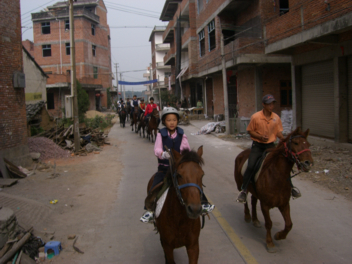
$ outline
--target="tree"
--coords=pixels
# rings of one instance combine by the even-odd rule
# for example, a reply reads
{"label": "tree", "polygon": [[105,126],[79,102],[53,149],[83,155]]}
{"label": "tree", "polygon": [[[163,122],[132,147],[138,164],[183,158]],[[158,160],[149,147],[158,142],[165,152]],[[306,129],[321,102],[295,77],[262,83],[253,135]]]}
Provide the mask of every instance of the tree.
{"label": "tree", "polygon": [[88,94],[87,93],[82,87],[79,81],[77,79],[77,91],[78,109],[79,121],[82,122],[84,121],[86,111],[90,108],[89,107],[90,103]]}
{"label": "tree", "polygon": [[166,90],[162,91],[161,92],[161,106],[164,105],[165,105],[169,102],[171,106],[176,107],[177,97],[175,94],[168,93],[170,92]]}

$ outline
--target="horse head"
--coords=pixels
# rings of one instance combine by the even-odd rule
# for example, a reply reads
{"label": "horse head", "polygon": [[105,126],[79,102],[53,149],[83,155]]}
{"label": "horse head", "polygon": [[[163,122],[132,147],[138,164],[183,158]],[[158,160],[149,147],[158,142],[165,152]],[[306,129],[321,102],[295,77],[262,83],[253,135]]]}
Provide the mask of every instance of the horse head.
{"label": "horse head", "polygon": [[159,112],[155,107],[152,112],[152,116],[154,116],[158,121],[159,117],[160,119]]}
{"label": "horse head", "polygon": [[305,172],[309,171],[311,166],[313,166],[314,162],[309,148],[310,144],[307,139],[309,132],[309,128],[304,132],[302,132],[300,127],[299,127],[287,136],[283,143],[285,148],[285,155],[294,161],[299,169],[301,169]]}
{"label": "horse head", "polygon": [[134,106],[134,113],[138,114],[138,106]]}
{"label": "horse head", "polygon": [[203,146],[198,148],[197,152],[193,151],[183,151],[182,155],[173,149],[172,152],[170,163],[171,172],[173,180],[173,184],[176,190],[177,195],[181,203],[185,207],[188,217],[192,219],[197,219],[200,215],[202,211],[201,200],[203,191],[202,186],[202,179],[204,175],[204,172],[201,167],[204,163],[202,158],[203,150]]}

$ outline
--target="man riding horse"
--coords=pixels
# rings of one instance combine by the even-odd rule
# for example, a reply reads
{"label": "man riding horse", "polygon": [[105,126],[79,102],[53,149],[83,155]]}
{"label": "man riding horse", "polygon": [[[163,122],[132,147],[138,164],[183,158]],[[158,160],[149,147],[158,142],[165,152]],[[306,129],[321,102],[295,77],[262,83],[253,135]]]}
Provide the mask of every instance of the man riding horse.
{"label": "man riding horse", "polygon": [[149,120],[149,118],[151,114],[153,111],[153,109],[157,109],[159,112],[159,108],[158,105],[154,103],[154,98],[152,97],[150,97],[150,103],[148,104],[144,113],[144,118],[146,125],[147,126],[148,126]]}
{"label": "man riding horse", "polygon": [[142,114],[143,116],[146,108],[146,104],[144,103],[144,99],[143,96],[140,100],[139,106],[138,119],[141,120],[142,118]]}
{"label": "man riding horse", "polygon": [[[273,111],[276,100],[272,95],[268,94],[262,98],[262,103],[263,109],[252,115],[250,122],[247,128],[247,130],[251,137],[253,141],[250,154],[248,160],[248,165],[246,170],[243,176],[243,183],[241,187],[241,191],[236,201],[242,203],[246,203],[248,190],[247,189],[249,184],[251,180],[254,175],[257,162],[261,158],[263,154],[267,149],[275,147],[274,143],[277,138],[284,141],[284,137],[282,134],[283,129],[280,117],[276,114]],[[292,188],[292,197],[297,198],[301,196],[301,194],[297,188],[293,187],[291,182]]]}

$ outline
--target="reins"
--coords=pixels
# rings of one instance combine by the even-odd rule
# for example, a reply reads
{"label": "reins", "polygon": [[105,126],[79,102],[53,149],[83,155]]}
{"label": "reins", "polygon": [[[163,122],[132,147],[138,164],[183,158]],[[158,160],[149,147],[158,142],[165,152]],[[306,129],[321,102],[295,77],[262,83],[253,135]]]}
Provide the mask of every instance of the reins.
{"label": "reins", "polygon": [[311,152],[311,150],[307,148],[300,151],[296,153],[292,151],[290,147],[292,143],[292,139],[301,137],[304,138],[306,138],[302,135],[298,135],[293,137],[291,136],[289,140],[289,145],[287,145],[285,141],[284,143],[285,153],[282,155],[295,163],[297,167],[298,171],[297,173],[289,177],[292,178],[296,176],[302,172],[301,169],[302,164],[300,161],[298,156],[303,153],[308,151]]}

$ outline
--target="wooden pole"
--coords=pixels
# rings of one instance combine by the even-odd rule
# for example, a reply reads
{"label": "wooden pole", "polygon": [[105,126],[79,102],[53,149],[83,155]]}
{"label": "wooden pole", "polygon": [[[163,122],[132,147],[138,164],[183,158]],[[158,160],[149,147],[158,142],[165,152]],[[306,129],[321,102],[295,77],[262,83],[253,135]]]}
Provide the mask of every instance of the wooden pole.
{"label": "wooden pole", "polygon": [[224,105],[225,119],[226,129],[225,133],[226,135],[230,134],[230,124],[228,108],[228,96],[227,81],[226,68],[224,50],[224,38],[222,33],[221,36],[221,49],[222,67],[223,86],[224,100]]}
{"label": "wooden pole", "polygon": [[21,240],[12,247],[12,249],[7,252],[0,260],[0,264],[4,264],[8,262],[7,261],[11,259],[12,256],[16,254],[16,252],[20,250],[22,246],[26,243],[29,238],[30,238],[31,234],[29,231]]}

